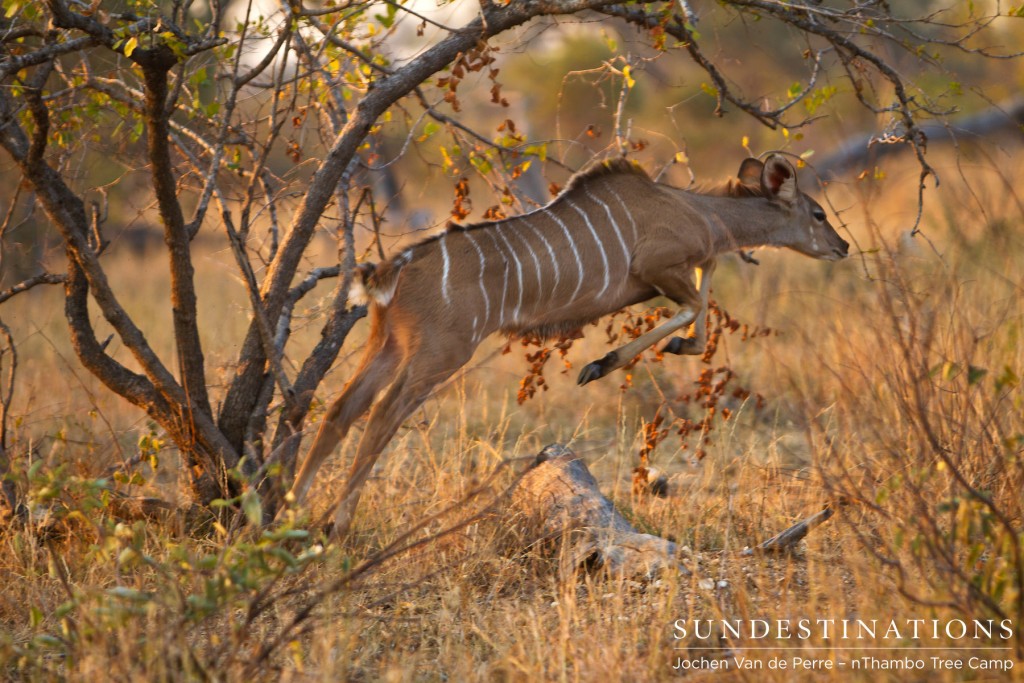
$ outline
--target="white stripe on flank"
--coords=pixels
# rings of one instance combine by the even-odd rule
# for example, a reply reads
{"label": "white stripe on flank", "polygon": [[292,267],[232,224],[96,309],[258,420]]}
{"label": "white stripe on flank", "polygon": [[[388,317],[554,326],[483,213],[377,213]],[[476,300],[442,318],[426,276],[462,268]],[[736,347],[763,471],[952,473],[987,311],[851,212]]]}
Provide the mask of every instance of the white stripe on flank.
{"label": "white stripe on flank", "polygon": [[513,230],[509,233],[516,235],[520,241],[522,241],[530,255],[535,265],[535,274],[537,279],[538,295],[543,289],[543,283],[540,263],[538,258],[530,243],[517,230]]}
{"label": "white stripe on flank", "polygon": [[[468,230],[463,233],[473,246],[479,256],[480,270],[479,285],[484,300],[485,308],[484,326],[486,326],[490,319],[490,304],[488,295],[484,284],[485,262],[485,255]],[[476,320],[474,320],[474,339],[479,340],[480,336],[476,329]]]}
{"label": "white stripe on flank", "polygon": [[505,324],[505,306],[508,287],[509,273],[510,269],[508,260],[505,256],[503,251],[491,231],[487,229],[486,233],[494,245],[496,250],[502,257],[504,268],[502,294],[499,321],[499,328],[503,328]]}
{"label": "white stripe on flank", "polygon": [[604,209],[616,235],[622,249],[627,273],[630,265],[630,253],[619,228],[608,205],[599,199],[586,188],[585,192],[590,199],[598,204]]}
{"label": "white stripe on flank", "polygon": [[523,291],[523,274],[521,262],[512,244],[496,226],[495,229],[498,235],[507,246],[512,257],[515,262],[517,274],[518,292],[518,296],[517,303],[512,316],[512,323],[518,322],[522,305]]}
{"label": "white stripe on flank", "polygon": [[449,289],[449,282],[450,260],[445,241],[448,234],[444,234],[439,240],[443,260],[442,277],[442,294],[446,303],[450,305],[451,301]]}
{"label": "white stripe on flank", "polygon": [[554,213],[546,209],[543,213],[553,219],[560,227],[565,235],[574,254],[578,272],[578,279],[576,287],[572,295],[566,303],[566,304],[574,302],[582,286],[584,277],[581,257],[569,230],[563,221]]}
{"label": "white stripe on flank", "polygon": [[596,296],[599,298],[605,293],[610,283],[610,269],[607,255],[602,242],[586,213],[570,200],[566,199],[566,203],[578,213],[583,219],[586,225],[598,246],[603,264],[603,270],[604,279],[603,286]]}
{"label": "white stripe on flank", "polygon": [[560,274],[557,257],[551,245],[541,232],[528,221],[520,215],[519,220],[531,230],[543,243],[548,253],[552,263],[554,273],[555,281],[554,285],[551,289],[552,294],[556,290],[560,282]]}
{"label": "white stripe on flank", "polygon": [[611,187],[607,187],[608,190],[616,199],[629,220],[632,228],[634,240],[635,242],[638,238],[638,233],[637,226],[633,217],[629,211],[625,203],[619,195]]}

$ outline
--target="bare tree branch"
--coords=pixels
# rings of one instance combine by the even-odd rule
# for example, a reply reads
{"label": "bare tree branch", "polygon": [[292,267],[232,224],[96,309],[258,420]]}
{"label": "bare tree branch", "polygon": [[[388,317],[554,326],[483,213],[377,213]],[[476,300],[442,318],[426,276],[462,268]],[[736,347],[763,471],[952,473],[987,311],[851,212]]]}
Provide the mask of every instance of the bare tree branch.
{"label": "bare tree branch", "polygon": [[43,284],[49,285],[66,283],[67,277],[65,274],[43,272],[20,282],[9,288],[0,292],[0,305],[15,296]]}
{"label": "bare tree branch", "polygon": [[162,62],[157,65],[143,67],[146,98],[147,147],[152,170],[153,185],[169,251],[174,332],[182,381],[191,408],[211,416],[212,412],[207,392],[203,352],[198,329],[193,267],[190,248],[190,236],[179,201],[169,141],[169,111],[166,105],[169,66]]}

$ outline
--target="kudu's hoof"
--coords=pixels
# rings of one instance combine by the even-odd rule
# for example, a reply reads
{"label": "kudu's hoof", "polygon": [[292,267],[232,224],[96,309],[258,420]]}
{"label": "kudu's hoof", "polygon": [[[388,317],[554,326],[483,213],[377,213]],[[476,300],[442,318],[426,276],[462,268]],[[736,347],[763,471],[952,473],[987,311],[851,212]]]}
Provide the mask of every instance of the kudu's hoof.
{"label": "kudu's hoof", "polygon": [[697,355],[703,351],[703,348],[698,348],[697,340],[692,337],[674,337],[661,349],[661,353],[666,353],[678,355]]}
{"label": "kudu's hoof", "polygon": [[582,386],[594,380],[599,379],[612,370],[617,358],[616,352],[610,352],[601,359],[590,363],[582,369],[577,381],[578,385]]}

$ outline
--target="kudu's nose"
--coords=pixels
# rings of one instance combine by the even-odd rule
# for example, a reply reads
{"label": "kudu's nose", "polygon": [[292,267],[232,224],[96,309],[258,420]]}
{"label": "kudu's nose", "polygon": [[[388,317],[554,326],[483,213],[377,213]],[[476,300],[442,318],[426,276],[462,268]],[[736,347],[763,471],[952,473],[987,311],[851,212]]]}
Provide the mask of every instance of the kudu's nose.
{"label": "kudu's nose", "polygon": [[841,246],[837,251],[844,257],[848,256],[849,252],[849,243],[841,238],[840,237],[840,242]]}

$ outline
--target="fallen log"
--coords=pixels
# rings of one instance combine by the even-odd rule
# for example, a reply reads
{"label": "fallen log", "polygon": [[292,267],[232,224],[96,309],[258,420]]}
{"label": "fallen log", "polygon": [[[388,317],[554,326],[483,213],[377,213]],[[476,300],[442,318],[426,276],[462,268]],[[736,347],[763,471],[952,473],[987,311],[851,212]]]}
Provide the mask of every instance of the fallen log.
{"label": "fallen log", "polygon": [[756,553],[782,552],[790,550],[814,528],[831,518],[834,513],[832,506],[827,506],[818,512],[790,527],[760,544],[754,549],[746,548],[743,554],[748,555]]}
{"label": "fallen log", "polygon": [[567,580],[580,571],[603,571],[620,577],[649,579],[666,569],[689,573],[678,563],[676,543],[637,531],[600,491],[597,482],[582,459],[562,444],[552,444],[543,449],[529,469],[519,480],[511,491],[511,510],[529,544],[555,543],[558,550],[560,576]]}
{"label": "fallen log", "polygon": [[[1024,98],[1019,97],[970,115],[953,118],[947,122],[923,123],[919,128],[931,146],[948,142],[990,139],[1000,136],[1019,137],[1024,125]],[[855,172],[870,171],[882,158],[911,149],[908,144],[878,144],[876,133],[852,138],[839,145],[833,153],[813,164],[818,175],[824,180],[833,180]]]}

